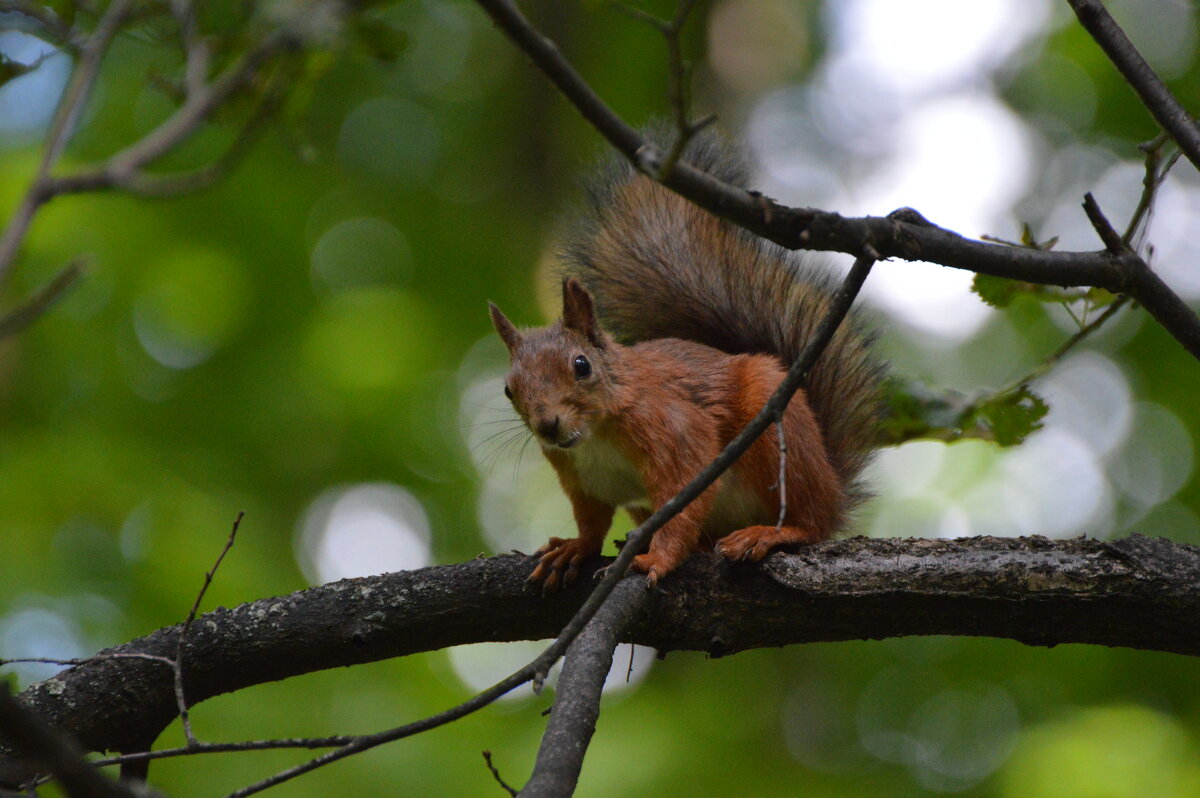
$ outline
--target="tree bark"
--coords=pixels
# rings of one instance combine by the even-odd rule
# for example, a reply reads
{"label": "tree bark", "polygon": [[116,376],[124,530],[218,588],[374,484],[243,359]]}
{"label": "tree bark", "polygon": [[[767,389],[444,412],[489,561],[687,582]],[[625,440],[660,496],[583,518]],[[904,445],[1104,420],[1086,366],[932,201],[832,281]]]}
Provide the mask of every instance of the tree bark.
{"label": "tree bark", "polygon": [[[984,537],[958,540],[853,538],[814,545],[792,553],[778,552],[757,565],[728,563],[713,555],[695,555],[650,595],[647,609],[629,629],[627,640],[660,650],[703,650],[716,657],[748,649],[797,643],[937,634],[1004,637],[1032,645],[1087,643],[1200,655],[1200,548],[1137,535],[1114,541]],[[337,582],[209,613],[195,620],[184,648],[185,690],[189,705],[218,694],[321,669],[345,666],[468,643],[549,638],[557,634],[591,589],[593,562],[573,589],[546,598],[524,584],[536,560],[527,556],[507,555],[450,565]],[[86,750],[142,750],[178,715],[171,668],[160,662],[113,657],[138,652],[173,658],[180,627],[172,626],[100,653],[108,657],[69,669],[24,691],[18,698],[50,725],[72,736]],[[0,751],[0,782],[7,759]]]}

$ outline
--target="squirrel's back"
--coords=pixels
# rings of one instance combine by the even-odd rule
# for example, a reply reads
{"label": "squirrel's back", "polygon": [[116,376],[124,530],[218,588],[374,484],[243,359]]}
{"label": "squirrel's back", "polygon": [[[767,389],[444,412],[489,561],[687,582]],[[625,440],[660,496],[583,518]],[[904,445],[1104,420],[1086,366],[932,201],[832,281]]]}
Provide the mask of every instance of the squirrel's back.
{"label": "squirrel's back", "polygon": [[[831,270],[712,215],[637,172],[625,161],[612,159],[588,187],[587,206],[566,237],[563,257],[565,274],[578,278],[594,296],[601,324],[622,343],[671,337],[692,340],[729,353],[770,353],[789,366],[796,359],[825,314],[839,281]],[[830,459],[853,505],[865,494],[856,480],[873,452],[882,403],[883,364],[871,353],[871,336],[853,314],[846,319],[810,373],[806,387],[808,399],[821,428]],[[691,164],[735,185],[746,185],[749,171],[741,153],[715,135],[703,135],[693,142],[684,156]]]}

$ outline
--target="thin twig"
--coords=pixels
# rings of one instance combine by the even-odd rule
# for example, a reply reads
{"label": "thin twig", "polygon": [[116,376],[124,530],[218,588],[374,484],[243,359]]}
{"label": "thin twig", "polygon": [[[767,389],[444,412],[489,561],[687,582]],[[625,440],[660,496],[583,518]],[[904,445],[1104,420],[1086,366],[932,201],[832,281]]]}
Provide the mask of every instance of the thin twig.
{"label": "thin twig", "polygon": [[517,790],[513,788],[504,781],[494,764],[493,764],[491,751],[485,750],[482,754],[488,768],[496,782],[513,797],[519,794]]}
{"label": "thin twig", "polygon": [[16,13],[35,21],[40,28],[48,34],[47,40],[54,44],[72,52],[76,51],[76,46],[70,26],[52,9],[48,6],[31,0],[0,0],[0,13]]}
{"label": "thin twig", "polygon": [[787,447],[786,438],[784,430],[784,420],[781,415],[776,421],[779,456],[778,485],[780,508],[775,531],[781,532],[787,510],[786,475]]}
{"label": "thin twig", "polygon": [[676,136],[665,155],[660,158],[647,157],[641,165],[642,169],[661,181],[671,174],[691,139],[716,119],[714,114],[695,122],[691,122],[690,64],[683,59],[681,34],[696,0],[679,0],[675,15],[670,21],[660,19],[640,9],[616,2],[615,7],[632,18],[653,27],[664,37],[668,50],[668,97],[672,110]]}
{"label": "thin twig", "polygon": [[188,745],[195,746],[198,742],[194,735],[191,727],[188,708],[183,685],[183,662],[185,645],[188,634],[203,598],[225,556],[234,544],[239,527],[245,511],[239,511],[225,544],[212,567],[205,575],[204,582],[195,599],[186,619],[179,632],[173,665],[174,677],[174,687],[181,721]]}
{"label": "thin twig", "polygon": [[1138,51],[1099,0],[1068,0],[1081,24],[1098,44],[1141,99],[1143,104],[1162,128],[1168,132],[1193,164],[1200,169],[1200,129],[1192,117],[1173,95]]}
{"label": "thin twig", "polygon": [[1162,149],[1169,138],[1163,133],[1151,141],[1139,146],[1145,153],[1143,186],[1138,205],[1133,213],[1122,237],[1126,245],[1133,249],[1139,248],[1134,242],[1135,237],[1149,226],[1149,219],[1153,212],[1153,208],[1157,193],[1170,171],[1178,161],[1182,154],[1181,150],[1174,150],[1168,157],[1165,164],[1162,163]]}
{"label": "thin twig", "polygon": [[32,657],[0,659],[0,667],[13,664],[49,664],[65,666],[77,666],[88,665],[98,661],[128,659],[136,659],[157,662],[169,666],[173,666],[174,660],[163,656],[138,652],[120,652],[118,653],[100,653],[84,658],[44,658]]}
{"label": "thin twig", "polygon": [[251,80],[263,63],[288,44],[289,40],[282,32],[266,38],[257,48],[246,54],[211,83],[189,95],[181,106],[157,128],[132,145],[115,154],[99,166],[48,182],[47,190],[52,194],[74,193],[117,187],[137,193],[160,196],[199,188],[212,182],[227,165],[243,154],[250,139],[264,120],[263,114],[276,107],[277,99],[274,95],[268,97],[224,156],[215,163],[188,174],[160,176],[147,175],[142,171],[145,167],[170,151],[192,134],[201,122]]}
{"label": "thin twig", "polygon": [[1123,238],[1115,229],[1106,217],[1092,194],[1088,192],[1084,196],[1083,208],[1094,229],[1110,253],[1115,255],[1128,252],[1129,248]]}
{"label": "thin twig", "polygon": [[20,332],[26,328],[51,308],[66,292],[70,290],[82,275],[84,271],[82,259],[77,259],[62,270],[24,304],[10,311],[0,318],[0,340]]}
{"label": "thin twig", "polygon": [[200,33],[196,17],[196,4],[199,0],[169,0],[171,11],[176,20],[178,31],[185,56],[184,79],[184,87],[187,95],[193,95],[203,91],[206,82],[210,61],[210,52],[207,42]]}
{"label": "thin twig", "polygon": [[973,402],[977,405],[985,403],[996,397],[1002,397],[1021,389],[1046,374],[1061,361],[1064,356],[1083,340],[1100,328],[1130,301],[1128,295],[1122,295],[1114,300],[1099,316],[1073,334],[1054,351],[1028,372],[1002,389],[991,394],[986,399]]}
{"label": "thin twig", "polygon": [[1138,146],[1145,153],[1144,164],[1143,187],[1138,204],[1132,214],[1122,238],[1127,246],[1133,246],[1133,240],[1142,226],[1142,222],[1150,216],[1154,199],[1163,179],[1165,179],[1166,171],[1159,173],[1159,167],[1162,157],[1162,150],[1168,139],[1167,134],[1161,133],[1152,140]]}

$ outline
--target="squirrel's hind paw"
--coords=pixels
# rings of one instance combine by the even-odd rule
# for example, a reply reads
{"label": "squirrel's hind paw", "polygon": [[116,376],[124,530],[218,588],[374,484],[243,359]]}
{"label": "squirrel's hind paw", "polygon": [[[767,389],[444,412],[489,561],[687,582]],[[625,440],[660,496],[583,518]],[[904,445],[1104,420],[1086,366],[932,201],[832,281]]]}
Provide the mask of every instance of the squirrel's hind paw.
{"label": "squirrel's hind paw", "polygon": [[659,552],[649,552],[635,557],[631,564],[631,569],[646,574],[647,587],[652,588],[656,587],[660,579],[676,569],[681,561],[673,560]]}
{"label": "squirrel's hind paw", "polygon": [[760,561],[776,546],[788,543],[815,543],[820,537],[800,527],[788,526],[779,527],[762,525],[757,525],[741,529],[731,533],[720,540],[715,547],[718,552],[727,559],[733,561]]}

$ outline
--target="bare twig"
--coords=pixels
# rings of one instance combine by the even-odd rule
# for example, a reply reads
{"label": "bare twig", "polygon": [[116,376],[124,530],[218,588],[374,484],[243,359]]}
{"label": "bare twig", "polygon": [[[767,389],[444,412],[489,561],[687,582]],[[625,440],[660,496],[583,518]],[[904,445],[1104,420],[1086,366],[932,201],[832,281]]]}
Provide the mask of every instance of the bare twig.
{"label": "bare twig", "polygon": [[1100,328],[1129,302],[1129,295],[1123,295],[1110,303],[1103,313],[1079,329],[1049,355],[1028,372],[1002,389],[991,394],[983,399],[977,400],[972,404],[978,406],[999,397],[1007,395],[1028,386],[1032,382],[1048,373],[1068,353],[1083,340]]}
{"label": "bare twig", "polygon": [[24,304],[0,317],[0,340],[20,332],[26,328],[41,316],[67,292],[71,289],[84,272],[82,260],[76,260],[62,270]]}
{"label": "bare twig", "polygon": [[1192,117],[1173,95],[1138,51],[1099,0],[1068,0],[1080,22],[1101,48],[1141,99],[1143,104],[1162,128],[1167,131],[1195,166],[1200,169],[1200,130]]}
{"label": "bare twig", "polygon": [[782,415],[776,421],[779,456],[778,485],[780,508],[776,526],[777,532],[781,531],[787,510],[786,473],[787,447]]}
{"label": "bare twig", "polygon": [[660,19],[640,9],[618,2],[614,6],[631,18],[650,25],[663,35],[668,49],[668,97],[671,106],[676,135],[666,154],[661,158],[647,157],[640,167],[660,181],[671,174],[691,139],[716,119],[714,114],[695,122],[691,121],[691,95],[690,88],[691,66],[683,57],[682,51],[681,34],[690,13],[695,4],[695,0],[679,0],[675,15],[670,21]]}
{"label": "bare twig", "polygon": [[1111,254],[1118,255],[1129,251],[1129,248],[1122,236],[1118,233],[1103,213],[1093,195],[1089,191],[1085,196],[1083,204],[1084,211],[1096,232]]}
{"label": "bare twig", "polygon": [[199,31],[196,16],[196,0],[169,0],[171,12],[175,18],[185,58],[184,89],[189,96],[203,91],[207,78],[210,62],[210,51],[207,42]]}
{"label": "bare twig", "polygon": [[55,11],[48,6],[31,0],[0,0],[0,13],[16,13],[33,20],[46,35],[46,40],[69,51],[74,52],[76,47],[71,28]]}
{"label": "bare twig", "polygon": [[289,44],[289,38],[282,32],[267,37],[258,47],[246,54],[211,83],[190,93],[182,105],[156,129],[134,144],[115,154],[100,166],[47,182],[47,189],[52,195],[115,188],[151,195],[165,195],[199,188],[212,182],[228,164],[241,155],[264,118],[262,114],[275,108],[276,95],[267,98],[224,156],[212,165],[185,175],[153,176],[142,172],[145,167],[170,151],[194,132],[202,121],[252,79],[264,62]]}
{"label": "bare twig", "polygon": [[498,770],[492,761],[492,752],[485,750],[482,754],[488,768],[496,782],[506,791],[512,796],[518,796],[518,791],[506,783],[501,776]]}
{"label": "bare twig", "polygon": [[156,662],[172,667],[174,661],[170,658],[152,654],[139,652],[115,652],[113,653],[99,653],[90,657],[82,658],[45,658],[33,657],[0,659],[0,667],[7,665],[27,663],[34,664],[49,664],[69,666],[79,666],[107,660],[134,659]]}
{"label": "bare twig", "polygon": [[43,152],[35,177],[0,239],[0,285],[4,282],[13,263],[19,246],[38,207],[53,195],[46,187],[50,172],[63,152],[75,122],[87,102],[99,71],[100,65],[110,45],[132,8],[133,0],[113,0],[102,16],[95,31],[81,46],[81,55],[61,98],[51,122]]}
{"label": "bare twig", "polygon": [[154,130],[97,166],[59,179],[51,174],[67,143],[76,120],[87,103],[105,53],[122,25],[133,14],[133,0],[112,0],[94,31],[80,47],[81,55],[51,123],[41,161],[34,178],[0,238],[0,285],[8,276],[22,242],[39,207],[59,194],[118,188],[145,195],[160,196],[194,190],[211,184],[244,154],[270,112],[276,108],[282,89],[266,90],[258,107],[226,153],[214,162],[191,173],[159,176],[146,174],[143,169],[175,148],[232,96],[254,80],[268,61],[296,45],[294,36],[282,28],[269,33],[210,82],[206,82],[210,60],[209,46],[197,29],[193,0],[172,0],[171,4],[185,49],[185,97],[179,108]]}
{"label": "bare twig", "polygon": [[1159,170],[1162,158],[1162,150],[1168,140],[1166,133],[1161,133],[1154,139],[1138,146],[1145,153],[1144,162],[1143,188],[1139,198],[1139,202],[1131,216],[1122,238],[1127,246],[1133,246],[1133,240],[1151,214],[1154,200],[1158,190],[1179,153],[1175,152],[1165,168]]}
{"label": "bare twig", "polygon": [[188,634],[203,598],[225,556],[234,544],[239,527],[245,511],[239,511],[225,544],[212,567],[205,575],[204,582],[197,595],[179,634],[173,663],[174,687],[181,721],[188,745],[195,746],[198,742],[192,731],[183,684],[183,668],[184,650]]}

